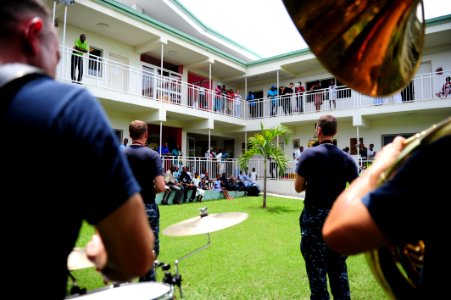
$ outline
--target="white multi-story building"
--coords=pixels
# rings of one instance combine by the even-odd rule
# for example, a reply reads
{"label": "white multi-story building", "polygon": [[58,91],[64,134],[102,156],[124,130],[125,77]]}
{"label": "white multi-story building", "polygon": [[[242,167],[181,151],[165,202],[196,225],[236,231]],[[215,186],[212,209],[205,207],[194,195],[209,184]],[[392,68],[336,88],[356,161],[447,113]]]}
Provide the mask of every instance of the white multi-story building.
{"label": "white multi-story building", "polygon": [[[291,158],[294,145],[306,146],[313,137],[315,122],[321,114],[334,114],[338,119],[340,129],[335,141],[340,148],[350,147],[350,154],[357,155],[356,145],[358,141],[367,145],[373,143],[377,151],[397,134],[408,136],[425,129],[451,115],[451,95],[445,98],[436,96],[447,76],[451,76],[451,15],[426,20],[426,36],[420,68],[409,86],[397,95],[384,98],[370,98],[337,83],[335,106],[328,91],[329,81],[337,79],[323,68],[309,49],[305,49],[256,61],[255,54],[206,27],[175,0],[77,0],[71,5],[66,6],[58,1],[45,0],[53,12],[61,43],[62,58],[58,68],[57,80],[70,82],[72,46],[81,33],[86,34],[91,54],[84,56],[84,75],[81,83],[95,95],[103,105],[118,136],[118,142],[128,135],[128,124],[135,119],[142,119],[149,124],[151,136],[149,143],[152,148],[168,141],[170,148],[180,145],[185,157],[203,157],[207,149],[219,147],[237,157],[244,151],[247,139],[260,129],[261,121],[267,129],[282,123],[294,132],[293,141],[285,145],[281,140],[280,145]],[[270,87],[301,83],[308,90],[318,79],[324,89],[316,93],[304,93],[301,97],[292,96],[288,102],[280,100],[274,108],[267,94]],[[243,100],[216,94],[214,89],[219,85],[238,92]],[[257,100],[255,110],[244,100],[251,90]],[[314,104],[315,96],[324,100],[318,112]],[[436,72],[440,68],[444,71]]]}

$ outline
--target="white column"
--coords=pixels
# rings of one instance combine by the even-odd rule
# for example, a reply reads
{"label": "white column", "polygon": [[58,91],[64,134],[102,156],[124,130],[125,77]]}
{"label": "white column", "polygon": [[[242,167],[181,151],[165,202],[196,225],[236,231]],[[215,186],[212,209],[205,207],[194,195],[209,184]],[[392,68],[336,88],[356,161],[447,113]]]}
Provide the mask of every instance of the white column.
{"label": "white column", "polygon": [[[244,116],[245,118],[250,115],[245,113],[247,112],[245,111],[249,111],[249,107],[247,102],[246,99],[248,95],[248,93],[247,88],[248,90],[247,83],[247,77],[245,77],[245,88],[244,103],[243,101],[244,105]],[[247,146],[246,149],[245,151],[247,151]]]}
{"label": "white column", "polygon": [[211,150],[211,129],[208,129],[208,149],[206,150]]}
{"label": "white column", "polygon": [[162,121],[160,121],[160,139],[159,143],[160,147],[159,148],[159,153],[161,157],[162,143]]}
{"label": "white column", "polygon": [[[164,45],[162,42],[161,47],[161,58],[160,75],[160,101],[163,101],[163,93],[162,95],[163,89],[163,71],[164,53]],[[160,134],[160,138],[161,140],[161,136]],[[160,144],[161,146],[161,141]]]}

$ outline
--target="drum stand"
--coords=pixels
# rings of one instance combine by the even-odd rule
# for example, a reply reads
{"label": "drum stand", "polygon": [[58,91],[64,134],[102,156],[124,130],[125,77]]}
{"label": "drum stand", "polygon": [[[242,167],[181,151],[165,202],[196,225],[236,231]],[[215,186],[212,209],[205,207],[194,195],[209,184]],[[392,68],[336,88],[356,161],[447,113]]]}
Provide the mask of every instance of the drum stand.
{"label": "drum stand", "polygon": [[154,263],[155,267],[161,267],[164,272],[164,277],[162,281],[165,283],[170,285],[173,293],[174,293],[174,288],[176,285],[179,289],[180,297],[183,298],[183,293],[181,284],[182,280],[182,276],[179,272],[179,262],[195,254],[208,247],[211,243],[210,235],[211,234],[207,233],[208,239],[208,243],[198,248],[178,259],[176,259],[174,263],[175,267],[175,274],[171,274],[169,270],[170,270],[170,265],[162,262],[156,261]]}

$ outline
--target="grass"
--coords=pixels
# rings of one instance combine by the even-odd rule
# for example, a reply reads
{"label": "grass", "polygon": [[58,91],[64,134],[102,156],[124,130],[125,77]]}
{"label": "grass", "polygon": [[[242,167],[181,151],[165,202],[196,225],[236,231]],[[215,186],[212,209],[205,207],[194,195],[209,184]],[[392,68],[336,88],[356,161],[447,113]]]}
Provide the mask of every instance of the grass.
{"label": "grass", "polygon": [[[218,231],[210,233],[211,243],[207,248],[179,262],[179,271],[182,276],[183,299],[309,299],[309,287],[303,258],[299,250],[300,234],[298,219],[303,206],[302,201],[275,197],[267,197],[267,209],[261,209],[262,197],[239,197],[233,201],[221,200],[160,207],[161,218],[160,223],[161,232],[167,227],[198,215],[200,207],[207,206],[210,214],[224,212],[245,212],[249,214],[248,219],[237,225]],[[389,299],[373,276],[363,254],[348,258],[348,270],[352,299]],[[160,234],[160,261],[171,265],[171,273],[175,272],[173,262],[209,242],[206,234],[182,237],[171,237]],[[100,275],[91,268],[71,272],[77,279],[79,286],[92,290],[104,286]],[[94,231],[85,223],[76,246],[84,246]],[[157,281],[161,281],[163,274],[159,269]],[[180,297],[177,290],[176,296]]]}

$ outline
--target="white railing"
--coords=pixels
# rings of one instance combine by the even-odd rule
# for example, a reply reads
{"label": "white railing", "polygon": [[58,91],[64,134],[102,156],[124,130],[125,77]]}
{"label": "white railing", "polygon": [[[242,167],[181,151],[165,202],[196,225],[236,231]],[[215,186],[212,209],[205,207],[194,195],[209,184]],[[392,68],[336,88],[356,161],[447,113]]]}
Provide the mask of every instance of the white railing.
{"label": "white railing", "polygon": [[[167,171],[172,165],[180,168],[185,165],[193,175],[197,171],[199,174],[207,172],[210,179],[216,178],[217,173],[221,176],[224,172],[228,178],[237,177],[240,173],[241,169],[237,158],[230,158],[219,160],[213,158],[195,157],[186,157],[162,156],[162,162],[164,171]],[[282,175],[278,174],[275,164],[270,161],[266,161],[266,175],[268,179],[275,180],[293,180],[295,176],[297,160],[290,160],[285,171]],[[250,159],[247,165],[247,173],[255,169],[258,178],[260,179],[264,178],[264,159]],[[356,158],[356,164],[360,167],[364,165],[359,158]],[[242,170],[244,173],[246,170]]]}
{"label": "white railing", "polygon": [[[268,98],[254,99],[255,106],[250,106],[249,102],[243,100],[239,101],[234,97],[181,81],[181,77],[168,70],[163,70],[163,74],[167,74],[170,76],[161,76],[159,68],[154,66],[150,71],[143,68],[148,64],[143,62],[142,67],[138,68],[122,63],[92,55],[84,55],[83,60],[84,75],[81,83],[123,93],[139,96],[154,101],[158,101],[188,107],[194,109],[207,111],[218,114],[247,119],[268,118],[274,116],[295,115],[320,111],[337,110],[347,110],[355,108],[419,101],[425,101],[439,98],[436,94],[442,87],[446,77],[451,75],[451,71],[445,71],[439,75],[434,73],[417,75],[404,91],[394,96],[379,98],[374,98],[363,95],[346,87],[338,87],[336,91],[336,99],[330,99],[328,89],[287,96],[278,96],[273,100]],[[72,48],[61,48],[62,58],[57,70],[57,79],[64,81],[71,82],[71,62]]]}

